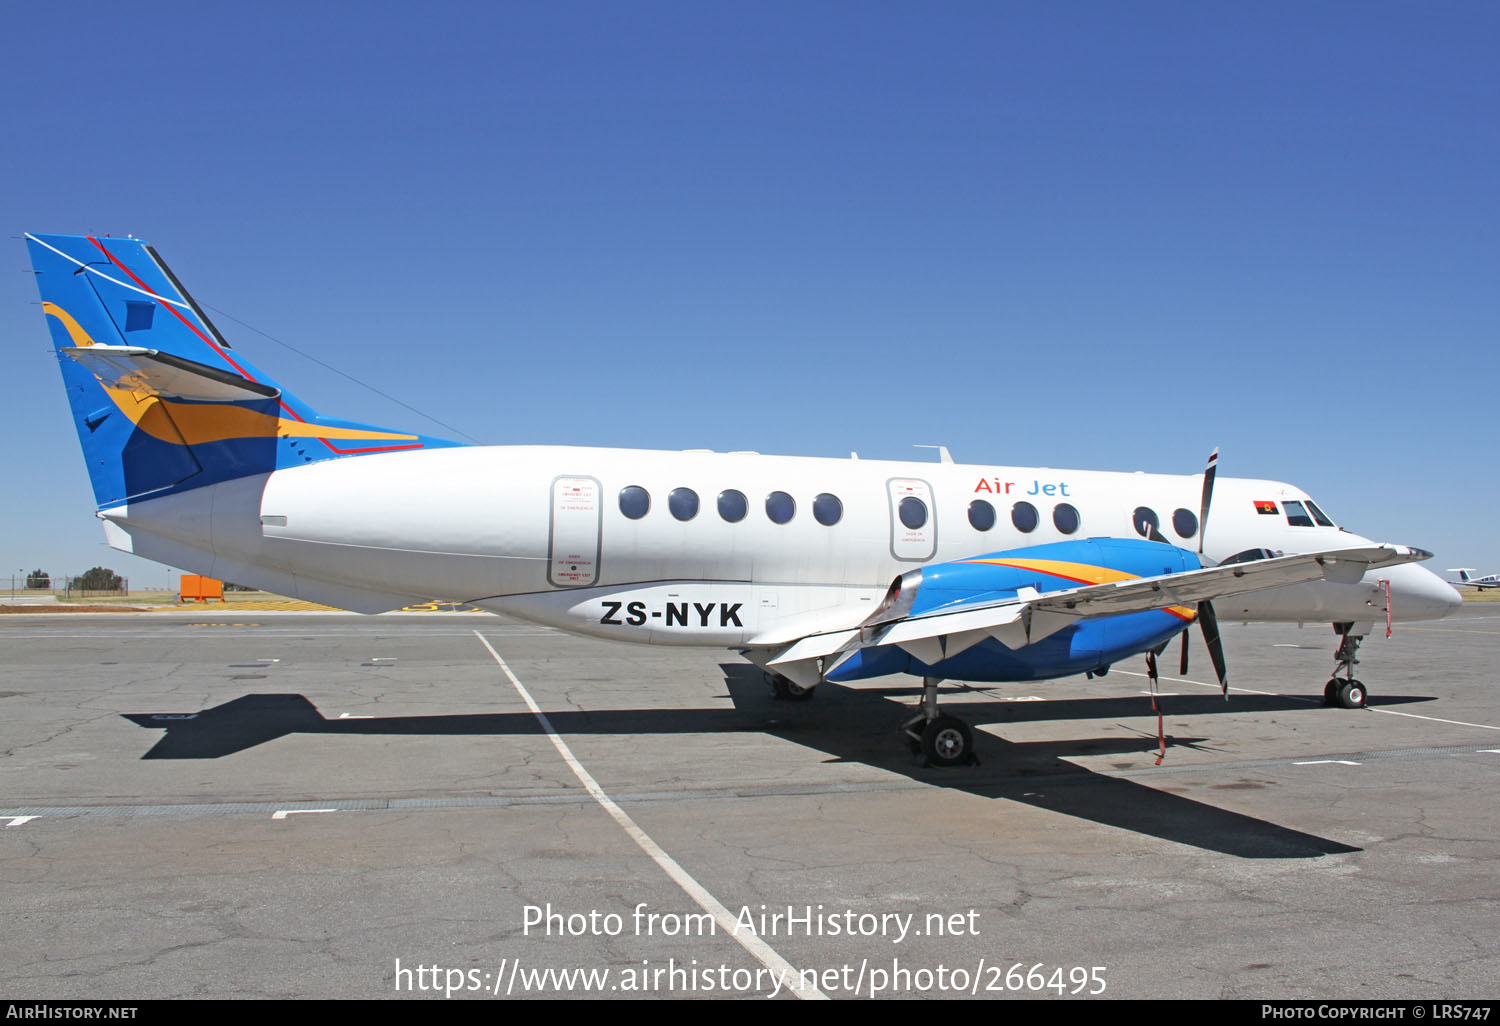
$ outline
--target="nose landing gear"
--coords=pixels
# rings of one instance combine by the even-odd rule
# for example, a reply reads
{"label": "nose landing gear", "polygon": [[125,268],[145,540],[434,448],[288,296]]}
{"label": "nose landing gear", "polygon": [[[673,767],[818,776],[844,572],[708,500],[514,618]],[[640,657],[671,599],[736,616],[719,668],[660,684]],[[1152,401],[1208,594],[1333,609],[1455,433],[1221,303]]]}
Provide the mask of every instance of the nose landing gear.
{"label": "nose landing gear", "polygon": [[1371,625],[1360,623],[1333,623],[1334,631],[1342,638],[1335,654],[1337,665],[1324,690],[1325,705],[1354,709],[1365,707],[1368,694],[1362,682],[1353,677],[1353,667],[1358,664],[1357,651]]}

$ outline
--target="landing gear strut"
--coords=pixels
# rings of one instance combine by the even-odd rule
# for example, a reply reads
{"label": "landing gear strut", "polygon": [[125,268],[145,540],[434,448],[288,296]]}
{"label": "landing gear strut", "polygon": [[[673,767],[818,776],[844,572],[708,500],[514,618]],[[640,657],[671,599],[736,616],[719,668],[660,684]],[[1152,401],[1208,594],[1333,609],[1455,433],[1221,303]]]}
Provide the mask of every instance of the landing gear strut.
{"label": "landing gear strut", "polygon": [[968,725],[958,718],[940,714],[937,701],[937,688],[941,678],[925,677],[920,712],[902,725],[902,730],[916,752],[924,755],[930,766],[949,767],[974,762],[972,732]]}
{"label": "landing gear strut", "polygon": [[1353,667],[1358,664],[1357,652],[1364,637],[1364,631],[1354,632],[1365,625],[1344,622],[1333,624],[1334,629],[1341,639],[1335,654],[1337,665],[1324,690],[1325,705],[1354,709],[1365,707],[1368,694],[1362,682],[1353,677]]}
{"label": "landing gear strut", "polygon": [[787,701],[806,701],[812,698],[815,692],[815,687],[805,686],[800,684],[781,674],[766,669],[763,674],[763,679],[772,692],[776,699]]}

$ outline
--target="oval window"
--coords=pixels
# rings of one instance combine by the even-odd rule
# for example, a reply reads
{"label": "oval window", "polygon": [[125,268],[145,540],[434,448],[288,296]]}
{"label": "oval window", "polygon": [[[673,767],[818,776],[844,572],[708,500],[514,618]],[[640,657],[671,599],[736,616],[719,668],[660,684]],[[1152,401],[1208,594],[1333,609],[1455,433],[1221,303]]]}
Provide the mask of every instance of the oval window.
{"label": "oval window", "polygon": [[1172,514],[1172,521],[1175,532],[1182,538],[1192,538],[1198,531],[1198,518],[1194,513],[1185,508],[1179,508]]}
{"label": "oval window", "polygon": [[1014,504],[1011,514],[1014,527],[1022,533],[1029,533],[1035,530],[1039,523],[1039,513],[1035,506],[1025,501],[1021,501]]}
{"label": "oval window", "polygon": [[982,532],[986,532],[992,529],[996,522],[996,512],[993,506],[985,500],[977,499],[970,503],[968,510],[968,519],[974,529]]}
{"label": "oval window", "polygon": [[1058,531],[1064,534],[1071,534],[1076,532],[1080,525],[1080,517],[1078,511],[1070,504],[1063,503],[1054,507],[1053,516],[1053,522]]}
{"label": "oval window", "polygon": [[1134,511],[1132,520],[1135,531],[1143,537],[1150,538],[1153,533],[1159,533],[1159,519],[1157,514],[1148,507],[1137,507]]}
{"label": "oval window", "polygon": [[731,523],[737,523],[744,519],[748,510],[748,503],[746,497],[741,491],[730,489],[720,493],[717,500],[718,513],[725,521]]}
{"label": "oval window", "polygon": [[824,526],[833,526],[841,520],[843,511],[842,503],[835,495],[828,493],[821,493],[815,497],[813,504],[813,513],[816,520]]}
{"label": "oval window", "polygon": [[766,503],[766,512],[769,519],[773,522],[779,524],[787,524],[795,514],[795,501],[788,493],[781,491],[776,491],[767,496]]}
{"label": "oval window", "polygon": [[899,519],[909,530],[918,530],[926,524],[928,517],[928,511],[924,501],[913,496],[907,496],[900,501],[898,508]]}
{"label": "oval window", "polygon": [[627,486],[619,493],[619,507],[622,514],[628,518],[634,520],[640,519],[646,515],[650,507],[650,495],[645,488],[638,486]]}
{"label": "oval window", "polygon": [[693,519],[699,511],[699,498],[696,492],[690,488],[680,487],[669,493],[668,501],[669,511],[678,521],[688,521]]}

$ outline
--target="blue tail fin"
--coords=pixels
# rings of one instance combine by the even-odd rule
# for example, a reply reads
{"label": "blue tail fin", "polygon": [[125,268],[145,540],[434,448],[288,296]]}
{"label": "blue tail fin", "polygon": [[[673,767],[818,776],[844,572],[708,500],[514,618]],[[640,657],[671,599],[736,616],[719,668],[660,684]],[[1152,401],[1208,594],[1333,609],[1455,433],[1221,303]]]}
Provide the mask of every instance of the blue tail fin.
{"label": "blue tail fin", "polygon": [[453,442],[320,416],[254,367],[228,343],[149,245],[137,239],[27,234],[32,263],[99,508],[199,487],[231,479],[344,456],[450,446]]}

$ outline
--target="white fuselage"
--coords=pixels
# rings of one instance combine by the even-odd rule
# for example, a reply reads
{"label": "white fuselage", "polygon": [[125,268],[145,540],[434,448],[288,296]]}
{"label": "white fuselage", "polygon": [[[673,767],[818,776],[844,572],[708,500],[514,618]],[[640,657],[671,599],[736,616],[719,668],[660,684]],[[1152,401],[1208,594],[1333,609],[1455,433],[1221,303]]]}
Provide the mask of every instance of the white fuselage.
{"label": "white fuselage", "polygon": [[[427,599],[463,601],[576,632],[631,641],[739,647],[752,640],[848,620],[851,609],[874,607],[895,575],[925,564],[1056,541],[1103,536],[1137,537],[1136,510],[1151,510],[1165,539],[1195,551],[1202,477],[930,463],[564,447],[473,447],[361,456],[274,472],[102,511],[111,545],[185,569],[371,613]],[[1402,564],[1352,584],[1317,582],[1226,599],[1219,608],[1223,619],[1370,622],[1387,617],[1387,581],[1395,620],[1443,616],[1460,601],[1456,592],[1422,567]],[[1368,540],[1330,526],[1295,526],[1281,503],[1308,500],[1300,489],[1278,482],[1219,477],[1203,541],[1205,559],[1218,561],[1255,547],[1292,553],[1357,546]],[[649,508],[635,520],[622,511],[622,490],[643,489]],[[768,513],[768,496],[780,492],[795,503],[791,518],[779,524]],[[719,511],[723,493],[743,495],[746,513],[733,523]],[[1013,523],[1013,506],[1024,501],[1035,509],[1036,527],[1024,532]],[[993,507],[994,526],[980,531],[969,516],[976,499]],[[835,496],[839,519],[826,525],[815,514],[815,498]],[[1077,529],[1064,534],[1068,519],[1063,503],[1076,511]],[[816,508],[829,520],[834,505],[825,498]],[[1276,514],[1256,512],[1266,502],[1276,503]],[[1192,520],[1186,537],[1175,528]]]}

